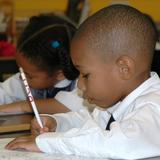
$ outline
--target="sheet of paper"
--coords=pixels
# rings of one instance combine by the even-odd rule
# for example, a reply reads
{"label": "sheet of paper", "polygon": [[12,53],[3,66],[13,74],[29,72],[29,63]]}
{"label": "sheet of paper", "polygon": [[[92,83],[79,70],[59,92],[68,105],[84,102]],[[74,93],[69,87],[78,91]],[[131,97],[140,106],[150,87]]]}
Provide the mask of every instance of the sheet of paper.
{"label": "sheet of paper", "polygon": [[[8,150],[4,149],[4,146],[14,138],[3,138],[5,139],[0,139],[0,160],[105,160],[103,159],[92,158],[78,157],[74,156],[58,155],[50,155],[43,153],[30,152],[22,151],[16,151]],[[104,159],[107,160],[109,159]]]}
{"label": "sheet of paper", "polygon": [[[22,151],[17,151],[7,150],[4,148],[6,144],[12,140],[14,138],[4,138],[0,139],[0,160],[110,160],[106,158],[106,159],[91,158],[81,157],[74,156],[60,155],[50,155],[43,153],[30,152]],[[160,157],[154,157],[156,158],[152,158],[144,159],[145,160],[160,160]]]}

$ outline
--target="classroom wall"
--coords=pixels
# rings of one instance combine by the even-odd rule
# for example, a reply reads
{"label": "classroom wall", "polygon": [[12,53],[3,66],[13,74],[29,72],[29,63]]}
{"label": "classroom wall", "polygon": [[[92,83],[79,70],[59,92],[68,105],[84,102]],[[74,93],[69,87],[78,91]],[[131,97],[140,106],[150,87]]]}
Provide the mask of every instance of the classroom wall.
{"label": "classroom wall", "polygon": [[[10,37],[11,41],[15,43],[16,44],[17,39],[27,22],[29,17],[40,13],[53,12],[58,12],[63,14],[67,7],[68,0],[0,0],[0,11],[4,11],[6,15],[7,19],[7,27],[8,25],[6,32],[9,37]],[[160,30],[160,0],[87,0],[89,1],[90,9],[89,15],[90,15],[102,8],[109,5],[116,3],[121,3],[128,4],[151,16],[156,23],[159,30]]]}
{"label": "classroom wall", "polygon": [[15,11],[14,15],[16,18],[25,17],[31,16],[41,12],[50,12],[54,11],[58,12],[60,11],[64,11],[67,5],[67,0],[14,0],[14,13]]}
{"label": "classroom wall", "polygon": [[105,6],[115,3],[121,2],[122,3],[128,4],[138,9],[143,12],[148,14],[156,21],[160,21],[160,0],[90,0],[92,11],[93,12],[94,12]]}
{"label": "classroom wall", "polygon": [[[67,0],[14,0],[14,3],[15,17],[23,17],[33,15],[40,12],[51,12],[49,11],[63,12],[66,8],[67,4]],[[152,16],[152,18],[156,21],[160,21],[160,0],[89,0],[91,9],[90,15],[91,14],[103,7],[111,4],[119,2],[127,4],[129,4],[145,13],[146,13]]]}

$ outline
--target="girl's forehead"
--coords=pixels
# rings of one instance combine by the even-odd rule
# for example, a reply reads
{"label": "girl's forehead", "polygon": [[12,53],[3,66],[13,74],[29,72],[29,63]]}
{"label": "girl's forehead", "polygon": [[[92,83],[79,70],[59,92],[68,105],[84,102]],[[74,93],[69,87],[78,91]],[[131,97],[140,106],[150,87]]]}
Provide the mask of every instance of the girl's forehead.
{"label": "girl's forehead", "polygon": [[26,57],[22,55],[24,54],[18,53],[20,54],[16,54],[16,60],[17,64],[25,70],[32,71],[38,71],[39,69],[35,63],[31,63],[29,59]]}

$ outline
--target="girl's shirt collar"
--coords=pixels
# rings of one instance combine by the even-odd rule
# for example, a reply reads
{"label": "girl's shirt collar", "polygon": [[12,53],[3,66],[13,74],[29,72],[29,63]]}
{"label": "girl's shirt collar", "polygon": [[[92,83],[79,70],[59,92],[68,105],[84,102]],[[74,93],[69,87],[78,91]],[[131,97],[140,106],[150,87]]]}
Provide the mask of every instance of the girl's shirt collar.
{"label": "girl's shirt collar", "polygon": [[60,81],[53,86],[56,88],[63,88],[68,86],[71,82],[71,80],[65,79]]}

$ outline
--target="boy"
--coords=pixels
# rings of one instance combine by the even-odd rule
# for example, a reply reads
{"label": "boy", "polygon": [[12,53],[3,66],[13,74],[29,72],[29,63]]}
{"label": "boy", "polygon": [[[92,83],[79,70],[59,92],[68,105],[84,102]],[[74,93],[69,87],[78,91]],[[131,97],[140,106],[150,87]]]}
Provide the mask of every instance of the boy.
{"label": "boy", "polygon": [[[123,5],[113,5],[100,10],[82,24],[73,39],[71,47],[71,56],[74,64],[80,72],[78,87],[82,90],[84,99],[86,99],[91,103],[96,104],[103,109],[95,109],[92,116],[86,111],[81,110],[78,114],[72,112],[65,114],[57,114],[52,117],[43,116],[43,122],[45,127],[41,130],[35,120],[32,123],[32,133],[36,134],[43,133],[36,137],[36,135],[29,138],[20,138],[13,141],[5,147],[11,149],[24,148],[31,151],[40,151],[53,154],[56,153],[71,154],[94,157],[121,159],[136,159],[156,156],[160,156],[160,142],[159,138],[160,128],[160,79],[156,73],[150,73],[151,64],[156,41],[156,33],[149,19],[144,14],[129,6]],[[56,130],[56,133],[51,132]]]}

